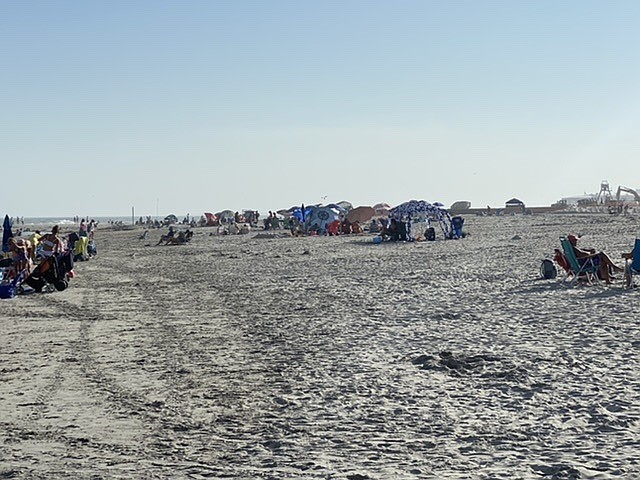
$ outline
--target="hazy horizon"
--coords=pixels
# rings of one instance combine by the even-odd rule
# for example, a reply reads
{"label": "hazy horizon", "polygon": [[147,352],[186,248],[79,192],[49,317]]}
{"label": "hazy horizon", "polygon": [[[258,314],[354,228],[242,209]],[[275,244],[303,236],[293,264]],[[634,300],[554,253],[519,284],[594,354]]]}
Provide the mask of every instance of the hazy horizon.
{"label": "hazy horizon", "polygon": [[[168,215],[175,214],[181,221],[187,214],[198,219],[206,212],[216,213],[226,209],[241,212],[245,210],[258,210],[263,217],[267,215],[269,211],[276,211],[289,208],[296,205],[303,204],[307,205],[337,203],[341,201],[349,201],[355,207],[363,205],[345,198],[340,200],[333,200],[323,199],[319,202],[303,202],[262,209],[254,207],[238,208],[212,209],[207,209],[200,211],[196,211],[192,209],[185,212],[179,212],[170,209],[163,211],[144,213],[140,213],[135,209],[134,217],[136,220],[140,218],[150,216],[154,218],[163,218]],[[71,219],[75,217],[88,219],[95,218],[106,219],[110,218],[117,219],[131,219],[131,208],[128,213],[105,213],[98,215],[80,215],[76,214],[64,215],[10,215],[10,217],[15,217],[51,219]],[[594,196],[598,194],[599,190],[586,193],[560,196],[557,200]],[[503,203],[498,205],[482,205],[471,203],[471,208],[483,208],[489,206],[493,209],[501,209],[505,207],[505,202],[513,197],[508,197]],[[549,206],[552,204],[532,204],[524,202],[527,207],[540,207]],[[609,186],[614,197],[616,194],[617,186]],[[629,198],[629,194],[623,193],[622,198]],[[445,208],[449,209],[452,204],[445,204]],[[392,207],[398,204],[391,204]],[[640,188],[635,190],[640,192]]]}

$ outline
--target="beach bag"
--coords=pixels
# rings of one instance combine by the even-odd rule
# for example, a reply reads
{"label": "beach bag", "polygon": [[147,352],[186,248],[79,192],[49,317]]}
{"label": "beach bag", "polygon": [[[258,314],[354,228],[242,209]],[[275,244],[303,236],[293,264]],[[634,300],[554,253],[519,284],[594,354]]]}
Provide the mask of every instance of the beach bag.
{"label": "beach bag", "polygon": [[541,277],[545,279],[551,279],[556,278],[557,274],[557,270],[552,260],[547,259],[543,259],[541,263],[540,270]]}
{"label": "beach bag", "polygon": [[15,297],[16,293],[16,287],[12,284],[3,284],[1,285],[0,286],[0,298],[3,299],[9,299]]}

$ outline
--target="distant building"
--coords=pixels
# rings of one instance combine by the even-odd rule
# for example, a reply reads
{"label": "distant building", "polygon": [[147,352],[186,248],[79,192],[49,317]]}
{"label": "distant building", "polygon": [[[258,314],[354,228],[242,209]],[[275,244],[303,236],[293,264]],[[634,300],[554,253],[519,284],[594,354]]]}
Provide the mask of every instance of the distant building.
{"label": "distant building", "polygon": [[525,208],[525,203],[520,200],[516,198],[512,198],[505,203],[505,209],[504,213],[507,214],[513,213],[524,214],[526,209]]}

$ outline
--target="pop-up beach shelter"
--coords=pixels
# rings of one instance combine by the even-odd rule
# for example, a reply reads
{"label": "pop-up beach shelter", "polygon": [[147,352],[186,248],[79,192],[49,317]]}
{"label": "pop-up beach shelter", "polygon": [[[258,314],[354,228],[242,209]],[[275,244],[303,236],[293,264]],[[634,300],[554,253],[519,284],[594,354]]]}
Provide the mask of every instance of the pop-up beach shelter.
{"label": "pop-up beach shelter", "polygon": [[307,230],[321,229],[321,231],[325,231],[328,225],[334,221],[339,220],[341,212],[335,208],[327,207],[318,207],[312,206],[305,209],[305,226]]}
{"label": "pop-up beach shelter", "polygon": [[167,225],[178,223],[178,219],[176,215],[172,214],[168,215],[164,218],[164,224]]}
{"label": "pop-up beach shelter", "polygon": [[209,226],[214,226],[218,223],[218,219],[213,213],[209,212],[204,212],[204,215],[206,219],[206,225]]}
{"label": "pop-up beach shelter", "polygon": [[220,221],[225,222],[229,221],[229,220],[234,218],[235,214],[235,212],[231,210],[227,209],[216,213],[216,216]]}
{"label": "pop-up beach shelter", "polygon": [[443,233],[445,239],[451,238],[452,227],[451,224],[451,218],[448,212],[441,203],[436,203],[432,204],[423,200],[411,200],[395,207],[390,210],[390,215],[397,220],[405,221],[407,225],[407,237],[410,241],[414,239],[411,232],[412,223],[420,219],[424,219],[427,223],[431,220],[437,221]]}

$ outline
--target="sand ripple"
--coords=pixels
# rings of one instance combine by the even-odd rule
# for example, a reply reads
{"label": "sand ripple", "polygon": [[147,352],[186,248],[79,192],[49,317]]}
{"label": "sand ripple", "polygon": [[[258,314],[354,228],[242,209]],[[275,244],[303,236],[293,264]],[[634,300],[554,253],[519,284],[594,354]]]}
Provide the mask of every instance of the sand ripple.
{"label": "sand ripple", "polygon": [[406,479],[599,479],[640,477],[637,449],[640,436],[639,328],[634,314],[639,292],[598,286],[566,289],[556,281],[537,280],[540,259],[551,256],[559,235],[575,230],[586,235],[583,241],[608,250],[615,259],[632,244],[634,226],[625,218],[574,216],[467,219],[470,236],[463,241],[375,245],[363,238],[287,238],[215,237],[200,229],[189,246],[154,247],[138,240],[136,232],[104,232],[99,235],[100,257],[77,267],[79,275],[66,292],[26,296],[1,304],[3,335],[0,346],[0,478],[58,479],[139,478],[209,479],[213,478]]}

